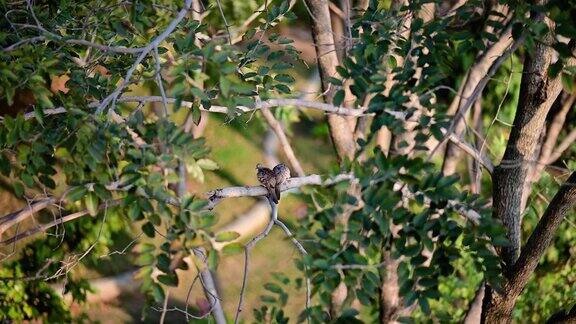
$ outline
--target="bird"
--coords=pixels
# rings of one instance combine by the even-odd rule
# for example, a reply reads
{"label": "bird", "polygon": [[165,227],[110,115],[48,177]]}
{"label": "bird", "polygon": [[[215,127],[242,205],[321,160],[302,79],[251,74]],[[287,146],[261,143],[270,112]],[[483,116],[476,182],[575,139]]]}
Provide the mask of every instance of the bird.
{"label": "bird", "polygon": [[260,183],[265,187],[268,192],[269,199],[276,204],[278,204],[279,198],[279,191],[276,187],[276,176],[273,170],[270,169],[263,166],[262,164],[258,163],[256,167],[257,173],[257,178]]}
{"label": "bird", "polygon": [[290,178],[290,172],[289,168],[285,165],[281,163],[274,167],[272,171],[273,171],[275,176],[276,181],[275,190],[276,196],[279,200],[280,198],[280,185]]}

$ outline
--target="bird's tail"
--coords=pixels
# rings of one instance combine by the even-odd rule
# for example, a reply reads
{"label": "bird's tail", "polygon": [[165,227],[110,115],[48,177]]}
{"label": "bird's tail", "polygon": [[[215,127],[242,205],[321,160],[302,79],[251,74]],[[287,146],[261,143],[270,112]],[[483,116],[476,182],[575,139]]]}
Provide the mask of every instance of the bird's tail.
{"label": "bird's tail", "polygon": [[274,190],[276,202],[277,204],[280,199],[280,194],[281,194],[279,186],[275,186]]}

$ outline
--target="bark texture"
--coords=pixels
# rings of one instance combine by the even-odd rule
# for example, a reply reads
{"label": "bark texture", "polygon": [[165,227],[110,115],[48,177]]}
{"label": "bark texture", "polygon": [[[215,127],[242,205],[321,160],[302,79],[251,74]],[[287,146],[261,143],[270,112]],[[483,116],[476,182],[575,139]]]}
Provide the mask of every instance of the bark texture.
{"label": "bark texture", "polygon": [[[332,28],[329,8],[327,0],[306,0],[306,3],[310,9],[312,16],[313,37],[316,45],[317,58],[319,66],[323,92],[325,93],[324,97],[326,102],[331,103],[335,92],[334,87],[330,85],[328,78],[337,76],[336,67],[339,63],[336,50]],[[349,158],[353,159],[356,147],[352,132],[347,121],[344,117],[337,115],[329,114],[327,117],[330,130],[330,134],[338,155],[339,159]]]}
{"label": "bark texture", "polygon": [[511,314],[518,297],[527,284],[530,277],[536,268],[541,258],[551,243],[559,226],[568,212],[576,205],[576,172],[574,172],[559,190],[550,203],[547,209],[529,238],[520,255],[517,261],[506,273],[507,280],[503,288],[503,292],[497,292],[489,286],[486,287],[486,294],[483,304],[482,323],[507,323],[511,322]]}
{"label": "bark texture", "polygon": [[[515,117],[505,153],[500,165],[496,167],[492,177],[493,183],[493,196],[494,216],[502,220],[507,231],[507,235],[511,244],[502,251],[503,260],[508,268],[512,266],[520,254],[520,229],[523,200],[529,173],[533,164],[531,162],[539,146],[539,141],[544,128],[547,114],[562,89],[560,77],[550,78],[548,74],[548,68],[553,63],[554,51],[551,47],[538,43],[533,54],[525,59],[520,91],[520,97]],[[536,19],[545,20],[543,16]],[[553,35],[548,35],[549,39]]]}

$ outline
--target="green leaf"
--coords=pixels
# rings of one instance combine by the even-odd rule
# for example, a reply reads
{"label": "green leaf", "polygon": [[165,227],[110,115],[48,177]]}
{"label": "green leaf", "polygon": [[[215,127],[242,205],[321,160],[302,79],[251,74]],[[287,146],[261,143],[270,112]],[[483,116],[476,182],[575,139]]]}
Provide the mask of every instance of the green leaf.
{"label": "green leaf", "polygon": [[145,234],[147,236],[151,238],[153,238],[155,235],[154,225],[152,223],[148,222],[146,222],[146,223],[142,225],[142,230]]}
{"label": "green leaf", "polygon": [[192,107],[192,119],[195,125],[199,126],[201,119],[201,111],[199,107],[199,105],[195,104]]}
{"label": "green leaf", "polygon": [[280,294],[284,292],[280,286],[274,283],[266,283],[264,286],[265,289],[271,292],[275,293]]}
{"label": "green leaf", "polygon": [[233,243],[227,244],[227,245],[223,247],[222,252],[223,254],[228,255],[233,255],[241,253],[244,251],[244,247],[241,243],[237,242],[235,242]]}
{"label": "green leaf", "polygon": [[274,77],[274,79],[277,81],[285,83],[290,83],[288,84],[295,82],[295,79],[291,76],[287,74],[279,74]]}
{"label": "green leaf", "polygon": [[211,271],[216,271],[218,263],[218,254],[216,250],[212,250],[209,252],[208,259],[208,266]]}
{"label": "green leaf", "polygon": [[151,293],[153,297],[155,302],[159,304],[164,302],[165,296],[165,295],[164,291],[162,287],[156,283],[153,283],[152,286]]}
{"label": "green leaf", "polygon": [[215,162],[209,159],[200,159],[196,161],[196,162],[199,167],[204,170],[210,170],[208,171],[218,170],[219,168],[218,164]]}
{"label": "green leaf", "polygon": [[93,192],[89,192],[85,197],[84,201],[89,214],[92,216],[96,216],[98,212],[99,200],[98,196]]}
{"label": "green leaf", "polygon": [[174,273],[172,274],[162,274],[158,276],[158,281],[165,285],[169,286],[174,287],[178,286],[178,278],[176,274]]}
{"label": "green leaf", "polygon": [[574,93],[574,79],[570,75],[566,73],[562,73],[561,76],[561,80],[564,88],[566,92],[570,93]]}
{"label": "green leaf", "polygon": [[150,253],[142,253],[136,260],[136,264],[141,266],[148,265],[152,264],[154,260],[154,255]]}
{"label": "green leaf", "polygon": [[231,231],[224,231],[226,232],[221,232],[216,235],[215,238],[216,242],[225,242],[232,241],[236,239],[240,236],[237,232]]}
{"label": "green leaf", "polygon": [[163,253],[157,256],[157,265],[158,269],[165,273],[169,273],[170,271],[170,267],[171,261],[168,255]]}
{"label": "green leaf", "polygon": [[86,187],[84,186],[73,187],[67,194],[66,197],[68,201],[73,202],[77,201],[84,197],[88,191]]}
{"label": "green leaf", "polygon": [[221,77],[220,80],[220,89],[224,97],[228,97],[230,92],[231,81],[226,77]]}
{"label": "green leaf", "polygon": [[343,89],[339,89],[335,94],[333,100],[333,104],[336,106],[341,106],[342,103],[344,99],[345,94]]}
{"label": "green leaf", "polygon": [[0,153],[0,171],[3,175],[8,176],[10,175],[11,169],[11,165],[10,161],[7,157]]}
{"label": "green leaf", "polygon": [[18,181],[15,181],[12,185],[15,196],[20,197],[21,197],[24,195],[24,191],[25,191],[24,187],[22,183]]}

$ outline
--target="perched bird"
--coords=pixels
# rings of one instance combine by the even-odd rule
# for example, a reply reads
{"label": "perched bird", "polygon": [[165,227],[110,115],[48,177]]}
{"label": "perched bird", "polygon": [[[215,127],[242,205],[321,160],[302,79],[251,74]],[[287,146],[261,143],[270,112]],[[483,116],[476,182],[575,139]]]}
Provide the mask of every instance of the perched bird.
{"label": "perched bird", "polygon": [[272,168],[276,179],[275,193],[279,200],[280,198],[280,185],[290,178],[290,172],[289,168],[285,165],[281,163]]}
{"label": "perched bird", "polygon": [[273,170],[265,167],[258,163],[256,167],[257,173],[257,178],[260,183],[267,189],[268,193],[268,197],[276,204],[278,204],[279,198],[279,191],[276,187],[276,176]]}
{"label": "perched bird", "polygon": [[280,163],[271,170],[274,171],[274,175],[276,176],[276,183],[278,186],[285,181],[289,179],[290,179],[290,170],[287,166],[282,163]]}

